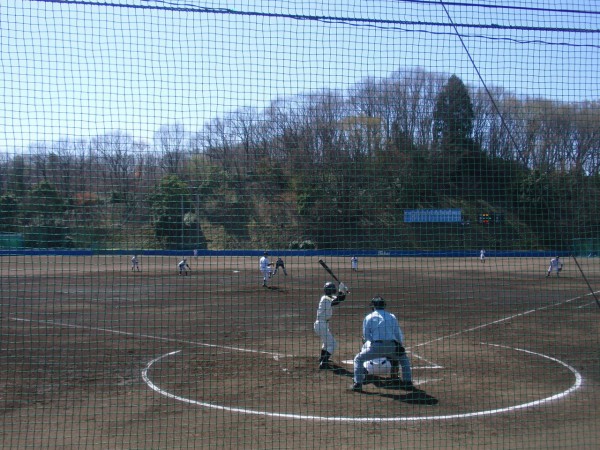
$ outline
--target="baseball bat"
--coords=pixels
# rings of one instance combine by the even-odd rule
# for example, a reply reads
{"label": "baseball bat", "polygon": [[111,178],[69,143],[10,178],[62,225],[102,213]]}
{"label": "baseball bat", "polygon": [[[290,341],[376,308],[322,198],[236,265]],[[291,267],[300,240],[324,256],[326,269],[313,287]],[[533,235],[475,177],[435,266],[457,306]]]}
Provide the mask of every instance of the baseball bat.
{"label": "baseball bat", "polygon": [[319,263],[333,278],[333,279],[339,283],[340,283],[340,281],[329,267],[322,259],[319,259]]}

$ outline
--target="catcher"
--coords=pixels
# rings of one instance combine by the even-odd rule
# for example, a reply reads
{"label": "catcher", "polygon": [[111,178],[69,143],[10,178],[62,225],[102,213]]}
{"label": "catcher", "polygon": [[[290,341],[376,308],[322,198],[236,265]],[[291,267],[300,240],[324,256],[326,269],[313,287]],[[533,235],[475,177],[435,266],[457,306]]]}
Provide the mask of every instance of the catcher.
{"label": "catcher", "polygon": [[563,266],[562,261],[561,262],[559,256],[555,256],[557,257],[550,259],[550,264],[547,271],[546,277],[549,277],[553,271],[556,272],[556,276],[559,277],[559,273],[562,271]]}
{"label": "catcher", "polygon": [[354,357],[354,383],[351,390],[360,393],[366,376],[365,362],[384,357],[390,360],[392,365],[391,376],[397,380],[399,366],[402,366],[402,378],[398,380],[398,388],[411,391],[415,389],[412,380],[412,372],[411,365],[403,345],[404,336],[395,315],[385,311],[386,301],[380,296],[375,296],[371,301],[372,312],[363,319],[363,345],[360,352]]}

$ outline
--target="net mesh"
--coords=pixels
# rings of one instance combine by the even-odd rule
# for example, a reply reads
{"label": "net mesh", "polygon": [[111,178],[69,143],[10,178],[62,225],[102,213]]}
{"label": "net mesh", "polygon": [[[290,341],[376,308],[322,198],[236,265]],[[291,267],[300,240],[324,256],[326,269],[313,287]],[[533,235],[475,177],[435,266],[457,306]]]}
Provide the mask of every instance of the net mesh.
{"label": "net mesh", "polygon": [[[600,270],[600,95],[599,62],[600,9],[593,0],[481,2],[391,1],[256,1],[216,2],[140,0],[0,2],[0,384],[2,448],[426,448],[594,448],[598,446]],[[384,298],[385,313],[371,307],[375,296]]]}

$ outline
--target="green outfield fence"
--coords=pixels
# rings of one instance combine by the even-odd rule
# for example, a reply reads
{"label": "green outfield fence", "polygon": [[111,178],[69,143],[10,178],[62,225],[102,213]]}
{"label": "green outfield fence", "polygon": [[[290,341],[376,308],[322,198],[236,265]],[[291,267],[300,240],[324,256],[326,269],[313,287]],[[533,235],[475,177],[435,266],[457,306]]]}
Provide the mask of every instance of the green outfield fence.
{"label": "green outfield fence", "polygon": [[23,243],[24,243],[22,234],[18,233],[0,233],[0,248],[9,249],[18,249],[23,248]]}
{"label": "green outfield fence", "polygon": [[575,239],[573,243],[573,252],[576,256],[595,257],[600,256],[600,238],[591,238],[587,239]]}
{"label": "green outfield fence", "polygon": [[[216,1],[180,0],[0,0],[0,447],[5,448],[100,448],[104,449],[255,448],[597,448],[600,395],[600,265],[600,24],[600,6],[592,0],[510,0],[506,2],[391,0]],[[363,323],[373,296],[382,295],[400,324],[411,373],[393,374],[392,359],[374,359],[353,367],[364,340],[387,340],[385,334],[363,336]],[[322,298],[326,281],[346,284],[350,292],[342,302]],[[261,272],[258,260],[265,255],[273,264]],[[365,372],[361,393],[350,388]],[[319,307],[328,316],[315,324]]]}

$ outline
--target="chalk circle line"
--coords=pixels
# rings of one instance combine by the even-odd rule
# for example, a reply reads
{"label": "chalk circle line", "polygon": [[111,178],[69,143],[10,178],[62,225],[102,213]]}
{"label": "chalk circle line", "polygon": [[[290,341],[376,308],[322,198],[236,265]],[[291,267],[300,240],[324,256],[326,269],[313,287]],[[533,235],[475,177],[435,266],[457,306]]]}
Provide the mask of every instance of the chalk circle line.
{"label": "chalk circle line", "polygon": [[141,372],[142,379],[150,389],[163,396],[187,404],[228,412],[286,419],[350,423],[363,423],[374,422],[378,423],[389,422],[406,422],[433,421],[475,418],[500,414],[539,406],[565,398],[579,389],[583,386],[583,377],[574,367],[556,358],[536,352],[524,349],[495,344],[481,343],[485,345],[512,350],[546,359],[556,363],[568,369],[574,376],[574,382],[570,388],[566,390],[545,398],[517,405],[502,408],[456,414],[396,417],[366,417],[322,416],[272,412],[232,407],[186,398],[167,391],[153,382],[148,374],[153,365],[165,359],[179,354],[181,350],[169,352],[149,361]]}

